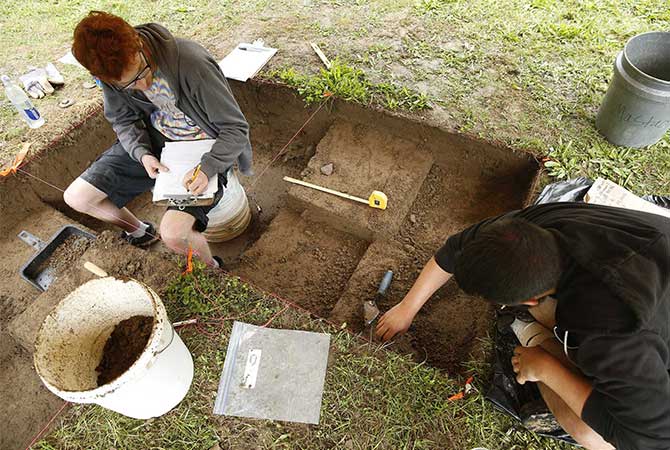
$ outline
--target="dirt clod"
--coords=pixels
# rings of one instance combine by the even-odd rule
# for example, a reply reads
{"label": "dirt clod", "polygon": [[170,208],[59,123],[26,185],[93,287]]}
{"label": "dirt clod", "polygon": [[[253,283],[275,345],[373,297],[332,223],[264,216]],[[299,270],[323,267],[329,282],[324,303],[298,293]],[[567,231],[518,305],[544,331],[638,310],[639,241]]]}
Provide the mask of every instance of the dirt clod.
{"label": "dirt clod", "polygon": [[144,350],[152,332],[154,319],[150,316],[140,316],[138,315],[122,321],[117,325],[108,339],[105,345],[101,362],[96,369],[98,373],[98,386],[101,386],[114,380],[127,371],[138,358]]}

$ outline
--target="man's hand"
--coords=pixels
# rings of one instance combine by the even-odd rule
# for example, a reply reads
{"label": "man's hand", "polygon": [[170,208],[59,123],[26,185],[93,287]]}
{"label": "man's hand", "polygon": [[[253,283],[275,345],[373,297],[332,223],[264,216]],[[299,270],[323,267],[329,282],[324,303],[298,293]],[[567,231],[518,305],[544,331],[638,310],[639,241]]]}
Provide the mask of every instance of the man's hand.
{"label": "man's hand", "polygon": [[189,170],[185,176],[183,181],[183,185],[188,191],[194,195],[198,195],[205,191],[208,185],[209,181],[208,177],[200,170],[197,175],[195,179],[191,183],[191,179],[196,169],[196,168]]}
{"label": "man's hand", "polygon": [[533,382],[542,381],[544,370],[554,357],[539,346],[531,347],[527,347],[517,346],[514,351],[514,355],[511,359],[514,372],[517,374],[517,383],[524,384],[528,381]]}
{"label": "man's hand", "polygon": [[169,172],[169,168],[160,163],[160,162],[155,156],[148,154],[141,157],[141,162],[150,178],[155,179],[159,172]]}
{"label": "man's hand", "polygon": [[402,301],[396,305],[382,316],[379,321],[376,328],[376,335],[386,342],[397,334],[406,332],[416,314],[435,291],[450,279],[451,274],[442,270],[433,256],[423,268],[417,280]]}
{"label": "man's hand", "polygon": [[405,305],[403,302],[400,302],[383,315],[378,322],[376,329],[376,336],[386,342],[397,334],[401,334],[407,331],[407,330],[411,324],[416,313]]}

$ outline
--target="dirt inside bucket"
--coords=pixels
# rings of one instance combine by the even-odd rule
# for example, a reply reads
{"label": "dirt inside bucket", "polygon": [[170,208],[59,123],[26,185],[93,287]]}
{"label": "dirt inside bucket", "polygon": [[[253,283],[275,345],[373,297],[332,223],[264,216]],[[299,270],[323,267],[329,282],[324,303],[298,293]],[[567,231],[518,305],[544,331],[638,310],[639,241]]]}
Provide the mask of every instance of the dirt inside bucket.
{"label": "dirt inside bucket", "polygon": [[126,372],[139,357],[144,350],[151,335],[154,321],[153,317],[149,316],[141,316],[137,315],[124,320],[117,324],[105,345],[101,362],[96,369],[98,373],[98,386],[101,386],[114,380]]}

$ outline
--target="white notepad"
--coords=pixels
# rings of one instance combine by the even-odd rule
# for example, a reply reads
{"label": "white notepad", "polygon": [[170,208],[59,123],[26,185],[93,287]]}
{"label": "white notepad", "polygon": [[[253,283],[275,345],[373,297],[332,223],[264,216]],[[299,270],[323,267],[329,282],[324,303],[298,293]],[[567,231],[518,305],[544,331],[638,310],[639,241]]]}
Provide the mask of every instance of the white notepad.
{"label": "white notepad", "polygon": [[277,49],[254,44],[241,43],[219,63],[220,67],[227,78],[245,82],[257,74],[264,65],[268,62],[270,58],[276,54]]}
{"label": "white notepad", "polygon": [[[191,195],[183,185],[185,176],[190,170],[195,168],[200,162],[202,155],[210,151],[212,146],[215,142],[214,138],[205,140],[172,142],[166,143],[161,155],[160,162],[169,168],[170,172],[162,172],[157,176],[153,191],[153,202],[162,202],[167,200],[176,196],[186,196]],[[198,200],[212,200],[218,188],[218,177],[216,174],[209,178],[209,183],[206,190],[202,194],[198,196]]]}
{"label": "white notepad", "polygon": [[584,200],[587,203],[624,208],[634,210],[670,217],[670,210],[654,204],[639,197],[617,184],[609,180],[598,177],[586,194]]}

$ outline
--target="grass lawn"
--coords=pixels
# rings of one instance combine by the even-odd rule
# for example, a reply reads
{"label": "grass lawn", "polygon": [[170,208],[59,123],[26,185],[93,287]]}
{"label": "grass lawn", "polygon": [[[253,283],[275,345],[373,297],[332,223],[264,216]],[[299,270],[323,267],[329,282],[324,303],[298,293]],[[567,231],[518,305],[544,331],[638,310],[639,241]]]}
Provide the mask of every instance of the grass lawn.
{"label": "grass lawn", "polygon": [[[42,65],[61,56],[68,48],[73,27],[89,9],[103,9],[119,14],[134,24],[153,20],[167,25],[175,34],[198,39],[220,58],[237,42],[260,37],[281,50],[262,75],[294,85],[309,99],[320,89],[332,90],[348,100],[410,110],[432,109],[424,113],[440,119],[445,127],[457,129],[555,159],[548,172],[559,179],[579,175],[608,177],[638,193],[670,194],[670,137],[647,149],[635,150],[612,147],[598,135],[592,122],[611,75],[613,60],[628,38],[645,31],[670,28],[670,10],[664,0],[502,0],[494,3],[486,0],[368,0],[189,1],[166,0],[142,1],[31,1],[7,0],[0,5],[0,69],[17,77],[28,65]],[[41,130],[28,132],[5,101],[0,108],[0,154],[13,155],[21,141],[47,142],[100,101],[98,92],[83,91],[79,84],[87,78],[79,69],[65,67],[70,86],[56,98],[36,101],[50,123]],[[334,72],[323,72],[308,42],[317,42],[328,56],[339,61]],[[78,105],[64,112],[54,105],[65,95],[79,99]]]}

